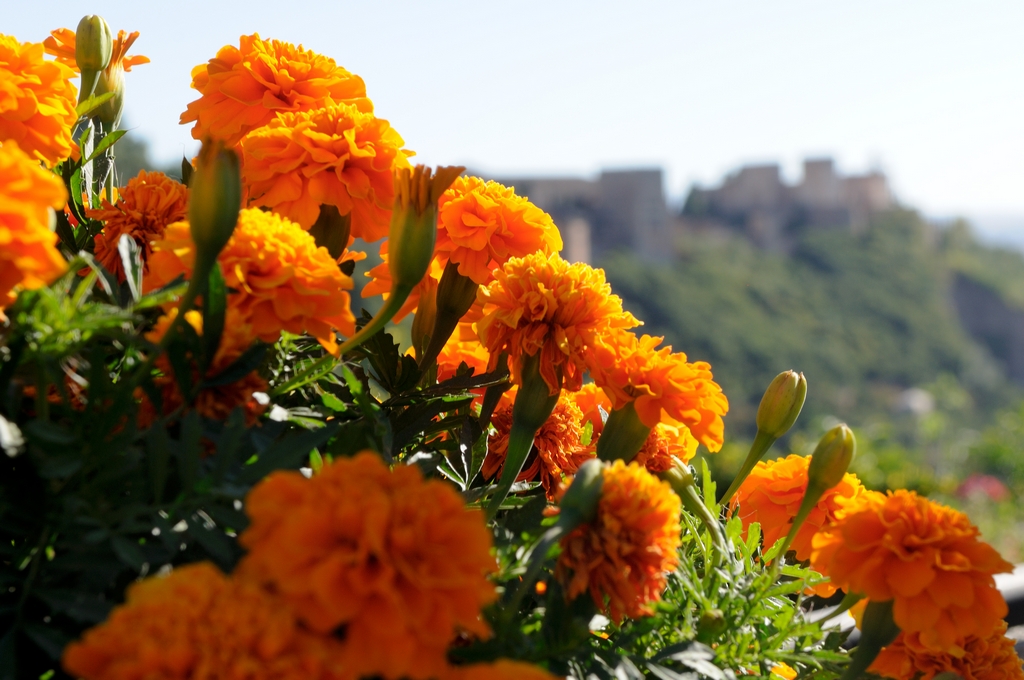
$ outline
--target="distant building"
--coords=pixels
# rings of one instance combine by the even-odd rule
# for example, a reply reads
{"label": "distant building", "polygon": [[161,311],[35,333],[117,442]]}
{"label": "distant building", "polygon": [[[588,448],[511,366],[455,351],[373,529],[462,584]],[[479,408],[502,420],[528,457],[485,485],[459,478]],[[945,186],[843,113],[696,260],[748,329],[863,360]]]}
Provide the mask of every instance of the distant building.
{"label": "distant building", "polygon": [[746,166],[726,177],[721,186],[710,189],[694,187],[687,198],[681,220],[682,229],[709,229],[724,228],[742,232],[761,247],[772,250],[786,250],[800,231],[807,228],[847,228],[857,232],[865,227],[872,214],[894,207],[896,203],[884,174],[876,171],[864,175],[844,176],[838,174],[831,158],[804,160],[802,180],[796,185],[788,185],[782,180],[779,164]]}
{"label": "distant building", "polygon": [[565,246],[562,254],[567,260],[592,263],[604,253],[616,250],[632,251],[647,261],[668,261],[674,257],[673,228],[663,189],[663,174],[661,169],[603,171],[595,180],[568,178],[494,178],[503,184],[514,187],[517,194],[528,197],[533,203],[550,214],[560,229]]}

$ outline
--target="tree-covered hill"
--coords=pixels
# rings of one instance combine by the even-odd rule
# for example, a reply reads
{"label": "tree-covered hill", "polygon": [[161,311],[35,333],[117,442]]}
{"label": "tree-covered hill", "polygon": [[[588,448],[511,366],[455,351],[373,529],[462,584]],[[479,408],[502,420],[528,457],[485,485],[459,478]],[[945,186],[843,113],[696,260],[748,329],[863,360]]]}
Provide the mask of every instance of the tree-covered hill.
{"label": "tree-covered hill", "polygon": [[951,299],[950,288],[956,273],[985,272],[990,260],[1004,271],[1018,271],[1024,282],[1024,262],[1019,255],[978,246],[962,228],[950,233],[938,232],[911,211],[896,211],[879,216],[862,234],[837,229],[807,231],[790,254],[763,252],[741,237],[689,235],[682,241],[682,258],[672,266],[657,267],[621,253],[602,262],[615,290],[624,297],[630,310],[645,321],[645,332],[662,336],[692,359],[708,360],[732,402],[731,427],[748,432],[760,393],[775,374],[790,367],[805,372],[811,386],[807,416],[831,414],[852,421],[895,410],[905,388],[928,385],[944,375],[956,377],[981,406],[1007,401],[1011,392],[996,360],[964,330]]}

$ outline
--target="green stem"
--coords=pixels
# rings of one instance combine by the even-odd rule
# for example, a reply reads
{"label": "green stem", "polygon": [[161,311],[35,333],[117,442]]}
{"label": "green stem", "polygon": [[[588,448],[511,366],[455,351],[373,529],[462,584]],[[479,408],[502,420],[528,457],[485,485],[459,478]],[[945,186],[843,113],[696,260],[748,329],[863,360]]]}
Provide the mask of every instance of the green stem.
{"label": "green stem", "polygon": [[862,621],[861,637],[852,655],[850,663],[843,674],[841,680],[855,680],[864,674],[883,648],[893,642],[899,634],[900,630],[893,620],[892,610],[894,602],[890,601],[884,602],[870,602],[865,609]]}
{"label": "green stem", "polygon": [[566,527],[561,524],[556,524],[543,535],[531,550],[528,559],[530,561],[519,585],[509,601],[504,607],[505,615],[510,617],[515,615],[523,599],[532,587],[541,571],[550,548],[567,533]]}
{"label": "green stem", "polygon": [[772,570],[773,576],[777,577],[782,567],[783,559],[800,528],[825,491],[809,484],[806,490],[800,506],[781,547],[773,561]]}
{"label": "green stem", "polygon": [[412,287],[396,284],[389,294],[389,298],[373,318],[354,335],[343,343],[339,348],[337,355],[339,357],[357,347],[381,330],[399,311],[412,291]]}
{"label": "green stem", "polygon": [[759,430],[744,462],[739,472],[722,498],[719,504],[726,506],[752,470],[770,448],[776,440],[776,438],[760,430]]}
{"label": "green stem", "polygon": [[724,557],[730,554],[729,547],[718,521],[712,514],[698,494],[694,485],[690,484],[679,490],[683,505],[686,510],[699,517],[711,535],[714,548],[714,565],[720,565]]}
{"label": "green stem", "polygon": [[847,593],[835,609],[826,616],[816,620],[815,622],[820,625],[846,612],[856,604],[863,599],[864,596],[856,593]]}

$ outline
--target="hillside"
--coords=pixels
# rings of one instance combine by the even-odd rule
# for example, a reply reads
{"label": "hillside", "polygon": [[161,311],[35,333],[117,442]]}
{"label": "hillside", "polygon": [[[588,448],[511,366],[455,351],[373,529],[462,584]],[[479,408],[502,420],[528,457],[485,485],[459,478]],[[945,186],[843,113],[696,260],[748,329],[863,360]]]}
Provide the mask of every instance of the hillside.
{"label": "hillside", "polygon": [[[811,230],[802,235],[791,255],[762,252],[743,238],[692,236],[683,243],[683,258],[672,266],[657,267],[620,253],[602,262],[615,289],[625,298],[628,308],[647,322],[644,331],[662,336],[692,358],[710,361],[733,406],[729,420],[734,432],[749,433],[756,404],[765,385],[781,370],[792,368],[805,372],[811,386],[807,416],[832,415],[855,422],[894,412],[905,388],[926,386],[944,376],[955,378],[972,396],[979,409],[1009,402],[1011,392],[1002,368],[990,350],[972,339],[962,324],[952,300],[951,288],[958,275],[989,281],[973,272],[992,272],[987,262],[998,262],[1001,271],[1014,270],[1013,254],[979,247],[963,229],[943,238],[911,211],[893,211],[878,217],[862,235],[845,230]],[[1024,259],[1016,258],[1024,282]]]}

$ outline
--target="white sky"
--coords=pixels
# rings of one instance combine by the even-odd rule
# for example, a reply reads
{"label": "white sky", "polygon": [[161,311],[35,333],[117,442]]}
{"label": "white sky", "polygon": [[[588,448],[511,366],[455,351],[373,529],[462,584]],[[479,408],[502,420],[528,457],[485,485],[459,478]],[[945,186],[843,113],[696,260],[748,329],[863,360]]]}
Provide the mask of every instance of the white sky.
{"label": "white sky", "polygon": [[385,2],[249,0],[245,2],[108,0],[92,5],[76,0],[6,1],[0,31],[40,42],[51,28],[76,26],[83,13],[100,11],[113,27],[143,32],[133,51],[154,60],[128,74],[127,119],[166,162],[194,149],[187,128],[176,125],[179,114],[196,95],[189,88],[191,69],[246,32],[295,42],[325,54],[364,78],[378,115],[389,120],[425,163],[461,163],[496,174],[593,174],[603,167],[664,166],[669,195],[678,200],[690,183],[716,184],[724,173],[745,162],[778,160],[793,180],[805,155],[834,155],[843,171],[886,170],[901,200],[936,215],[1024,216],[1024,2],[909,0],[827,2],[791,0],[641,2],[637,1]]}

